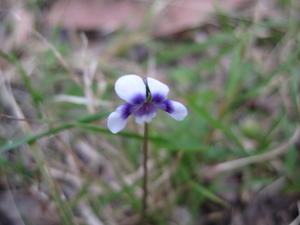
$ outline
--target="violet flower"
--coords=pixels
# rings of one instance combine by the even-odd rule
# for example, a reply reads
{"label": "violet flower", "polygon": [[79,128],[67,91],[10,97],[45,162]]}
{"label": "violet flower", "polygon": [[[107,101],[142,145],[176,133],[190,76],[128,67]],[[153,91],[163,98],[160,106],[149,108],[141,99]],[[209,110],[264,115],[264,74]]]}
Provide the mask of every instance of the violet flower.
{"label": "violet flower", "polygon": [[109,129],[112,133],[116,133],[122,130],[126,125],[129,116],[131,115],[135,116],[135,121],[139,124],[146,123],[150,123],[156,115],[158,109],[162,110],[166,112],[172,117],[177,120],[183,120],[187,116],[188,112],[185,106],[179,102],[167,99],[167,97],[169,90],[168,86],[157,80],[149,77],[144,79],[138,76],[133,74],[124,75],[117,80],[115,84],[115,90],[118,96],[122,99],[126,101],[127,103],[121,105],[113,112],[109,116],[107,121],[107,125]]}

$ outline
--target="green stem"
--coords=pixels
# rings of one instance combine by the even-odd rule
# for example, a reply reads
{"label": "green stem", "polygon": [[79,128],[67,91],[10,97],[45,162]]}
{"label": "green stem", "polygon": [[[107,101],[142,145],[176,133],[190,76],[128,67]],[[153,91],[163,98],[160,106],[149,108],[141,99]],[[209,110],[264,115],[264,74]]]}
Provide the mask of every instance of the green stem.
{"label": "green stem", "polygon": [[144,131],[143,150],[143,192],[142,205],[141,220],[144,221],[145,221],[147,208],[148,188],[148,172],[147,168],[148,154],[148,124],[146,123],[144,123]]}

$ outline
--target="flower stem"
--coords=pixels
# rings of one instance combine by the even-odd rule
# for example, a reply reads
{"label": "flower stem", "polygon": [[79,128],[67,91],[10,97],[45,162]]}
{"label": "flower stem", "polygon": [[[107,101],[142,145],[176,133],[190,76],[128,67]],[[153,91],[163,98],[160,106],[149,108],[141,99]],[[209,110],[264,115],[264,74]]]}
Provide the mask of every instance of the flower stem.
{"label": "flower stem", "polygon": [[148,154],[148,123],[144,123],[144,131],[143,150],[143,192],[142,203],[141,220],[145,222],[147,207],[148,187],[148,172],[147,168]]}

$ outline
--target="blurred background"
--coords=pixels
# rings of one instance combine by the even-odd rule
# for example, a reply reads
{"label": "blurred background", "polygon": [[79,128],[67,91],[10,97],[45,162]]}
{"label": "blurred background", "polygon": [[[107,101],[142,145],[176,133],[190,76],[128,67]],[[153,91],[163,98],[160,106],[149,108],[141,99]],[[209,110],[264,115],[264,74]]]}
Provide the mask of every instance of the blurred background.
{"label": "blurred background", "polygon": [[74,0],[0,0],[0,225],[137,225],[141,209],[142,179],[141,158],[142,128],[131,119],[124,132],[113,135],[106,127],[106,116],[123,102],[114,93],[114,81],[122,75],[130,73],[153,77],[167,84],[170,88],[170,98],[185,103],[190,113],[184,121],[177,122],[161,111],[150,125],[149,198],[148,225],[274,225],[300,225],[300,129],[299,125],[300,45],[300,2],[296,0]]}

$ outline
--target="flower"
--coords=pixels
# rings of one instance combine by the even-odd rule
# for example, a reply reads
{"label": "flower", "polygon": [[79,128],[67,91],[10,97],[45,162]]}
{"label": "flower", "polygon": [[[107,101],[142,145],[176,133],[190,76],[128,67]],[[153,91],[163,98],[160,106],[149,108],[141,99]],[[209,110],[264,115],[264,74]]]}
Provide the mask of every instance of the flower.
{"label": "flower", "polygon": [[128,103],[123,104],[116,108],[116,110],[110,114],[107,120],[107,125],[109,129],[112,133],[116,133],[122,130],[126,125],[129,116],[131,115],[135,116],[135,121],[139,124],[145,123],[150,123],[155,116],[158,109],[160,109],[168,113],[172,117],[177,120],[183,120],[187,116],[188,112],[185,106],[179,102],[167,99],[167,97],[169,90],[168,86],[157,80],[150,77],[143,79],[137,75],[133,74],[127,74],[129,75],[124,75],[117,80],[115,84],[115,91],[119,97]]}

